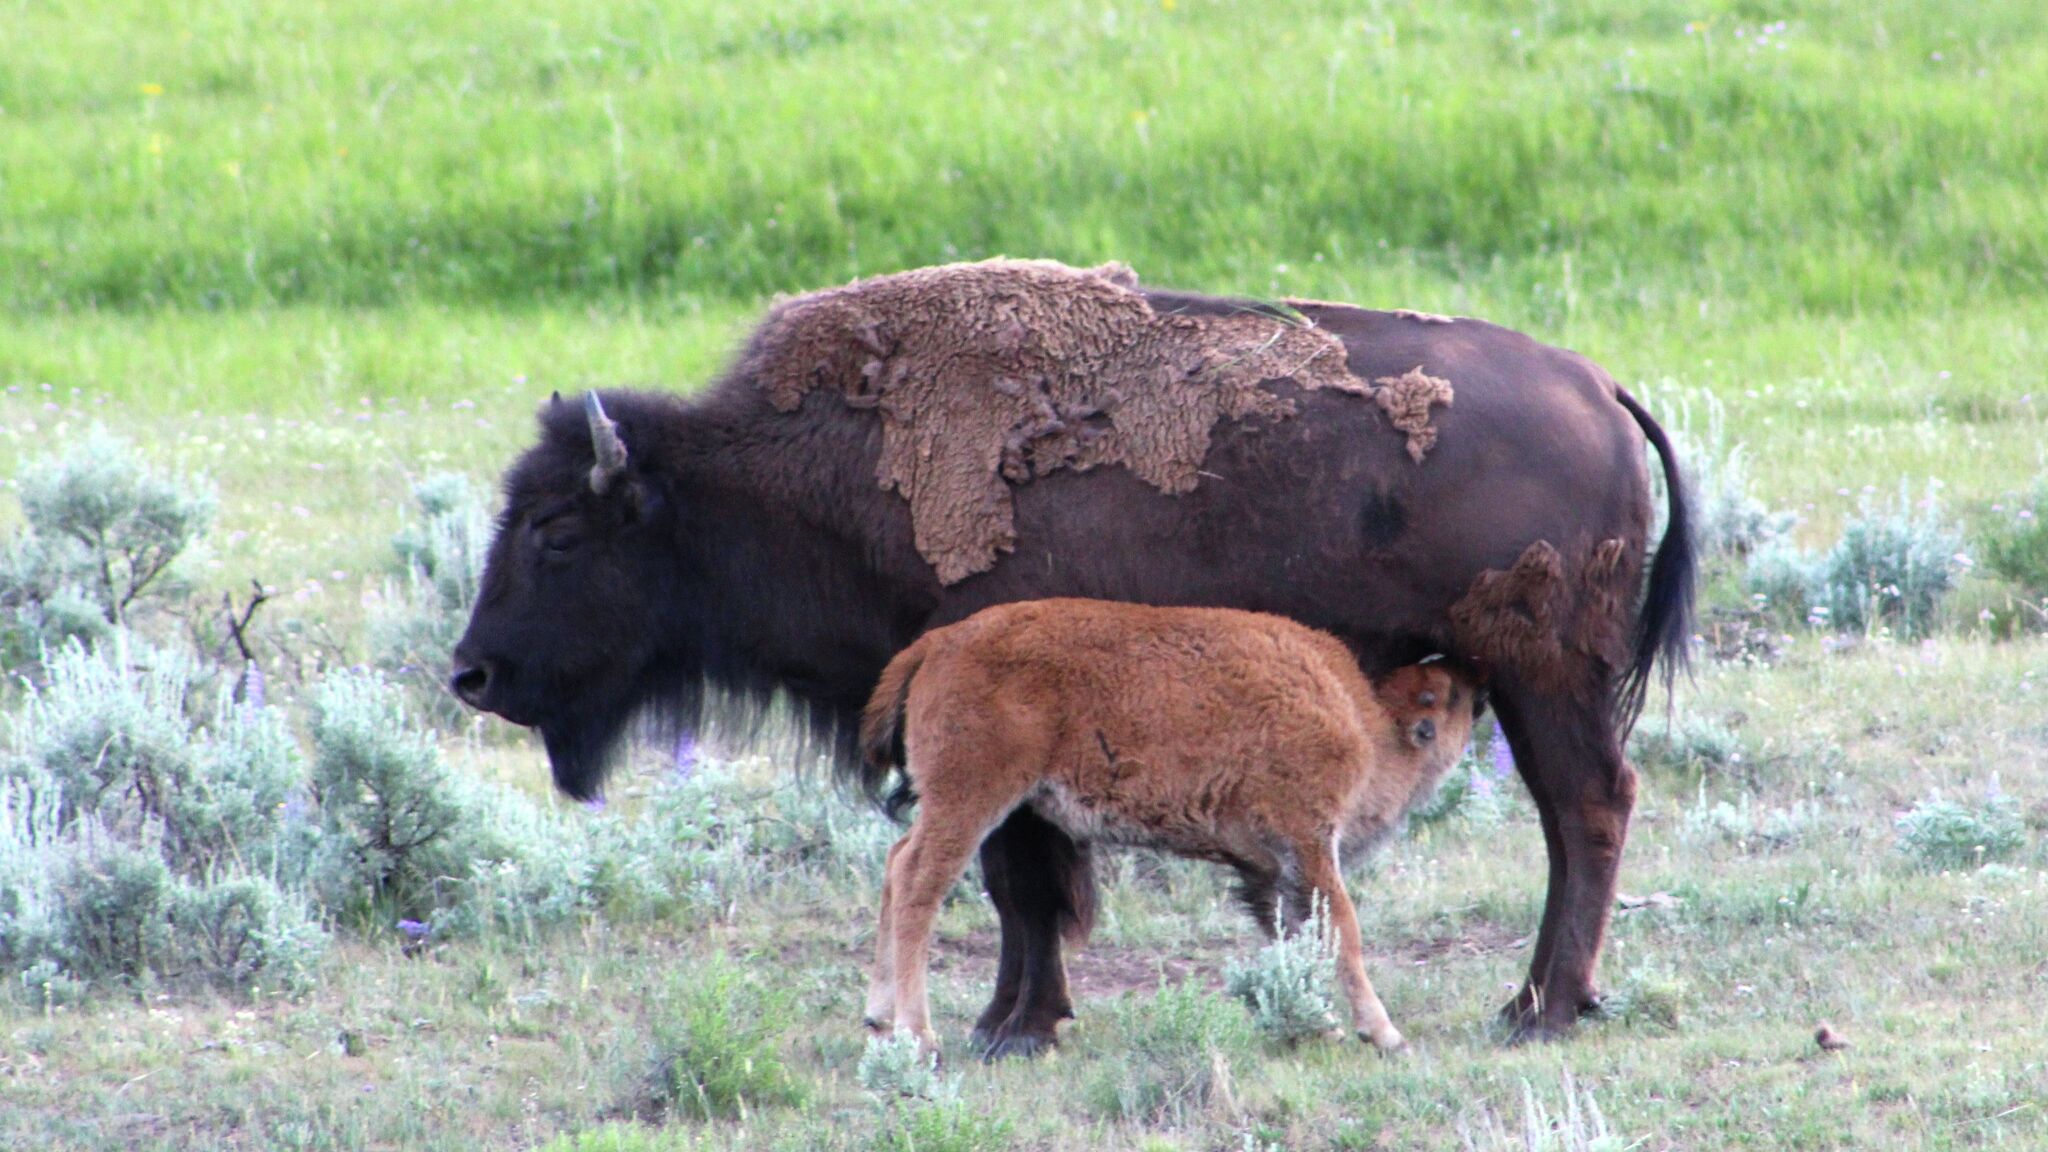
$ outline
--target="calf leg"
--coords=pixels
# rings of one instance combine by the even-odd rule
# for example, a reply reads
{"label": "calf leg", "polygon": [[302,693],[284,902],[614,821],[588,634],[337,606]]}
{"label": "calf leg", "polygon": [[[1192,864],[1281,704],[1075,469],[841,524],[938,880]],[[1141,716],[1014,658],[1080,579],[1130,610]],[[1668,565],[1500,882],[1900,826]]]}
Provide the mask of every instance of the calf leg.
{"label": "calf leg", "polygon": [[1598,1006],[1595,972],[1614,900],[1620,863],[1636,789],[1636,775],[1623,756],[1601,692],[1540,693],[1508,685],[1494,696],[1497,712],[1543,822],[1550,859],[1550,885],[1527,983],[1502,1011],[1515,1039],[1556,1037],[1569,1030],[1581,1014]]}
{"label": "calf leg", "polygon": [[895,1015],[894,926],[892,911],[895,865],[910,838],[907,834],[892,846],[886,856],[884,880],[881,894],[876,939],[876,957],[863,1016],[865,1025],[872,1031],[884,1031],[891,1027]]}
{"label": "calf leg", "polygon": [[1341,877],[1333,841],[1330,846],[1311,843],[1297,846],[1304,882],[1324,899],[1328,926],[1334,946],[1337,977],[1348,1004],[1354,1031],[1385,1053],[1401,1048],[1405,1039],[1392,1022],[1372,986],[1364,967],[1362,945],[1356,912]]}
{"label": "calf leg", "polygon": [[982,843],[980,855],[985,885],[1000,922],[1000,946],[995,994],[974,1026],[973,1039],[988,1059],[1032,1054],[1056,1042],[1057,1023],[1074,1015],[1061,948],[1062,935],[1083,936],[1092,917],[1092,860],[1088,849],[1028,808],[1018,808]]}
{"label": "calf leg", "polygon": [[891,866],[895,997],[894,1031],[915,1035],[927,1051],[936,1052],[939,1044],[930,1026],[927,987],[930,939],[937,912],[946,893],[962,875],[990,821],[978,818],[973,814],[934,807],[928,796],[904,847]]}

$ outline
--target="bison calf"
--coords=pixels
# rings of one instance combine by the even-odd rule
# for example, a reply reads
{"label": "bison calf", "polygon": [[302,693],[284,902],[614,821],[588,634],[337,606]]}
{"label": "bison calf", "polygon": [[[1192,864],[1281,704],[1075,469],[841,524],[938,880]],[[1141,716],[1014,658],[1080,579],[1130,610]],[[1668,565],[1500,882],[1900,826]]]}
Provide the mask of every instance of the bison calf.
{"label": "bison calf", "polygon": [[1029,807],[1078,841],[1150,846],[1230,865],[1242,876],[1247,903],[1268,931],[1277,913],[1290,932],[1305,920],[1314,893],[1326,901],[1338,972],[1356,1031],[1384,1050],[1403,1042],[1366,977],[1356,917],[1338,870],[1339,839],[1381,834],[1436,783],[1465,746],[1478,705],[1476,685],[1444,662],[1408,666],[1371,683],[1339,640],[1282,618],[1226,609],[1171,609],[1074,598],[1004,604],[924,636],[890,662],[867,706],[861,730],[862,752],[878,770],[897,769],[921,808],[913,827],[889,852],[866,1020],[872,1029],[908,1031],[933,1048],[926,989],[930,934],[939,904],[986,836],[1017,808]]}

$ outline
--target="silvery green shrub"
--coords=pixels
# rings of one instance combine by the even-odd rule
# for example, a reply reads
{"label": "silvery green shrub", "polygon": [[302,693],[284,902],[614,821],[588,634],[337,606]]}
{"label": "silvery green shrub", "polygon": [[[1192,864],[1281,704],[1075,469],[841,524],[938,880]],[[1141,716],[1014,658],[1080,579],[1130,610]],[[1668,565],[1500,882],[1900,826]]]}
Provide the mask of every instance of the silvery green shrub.
{"label": "silvery green shrub", "polygon": [[414,516],[392,539],[395,580],[387,582],[380,604],[369,620],[370,645],[377,663],[407,682],[423,687],[431,717],[445,725],[459,722],[467,713],[440,688],[441,680],[474,603],[491,539],[491,521],[487,498],[466,475],[437,472],[413,487]]}
{"label": "silvery green shrub", "polygon": [[613,849],[598,823],[573,820],[510,789],[452,774],[451,795],[462,817],[455,838],[455,851],[467,858],[467,876],[454,892],[455,902],[434,915],[434,927],[460,935],[493,935],[525,940],[600,908],[600,863]]}
{"label": "silvery green shrub", "polygon": [[568,825],[564,818],[509,790],[465,777],[449,769],[431,732],[416,724],[400,689],[377,672],[342,670],[327,676],[313,692],[311,789],[319,812],[320,834],[311,864],[312,888],[328,911],[368,926],[407,921],[439,933],[472,934],[496,930],[522,935],[568,919],[591,906],[602,877],[589,845],[602,841]]}
{"label": "silvery green shrub", "polygon": [[0,778],[0,961],[26,985],[38,989],[36,999],[44,999],[52,981],[68,980],[56,958],[62,935],[59,884],[69,867],[71,850],[59,812],[60,791],[41,779]]}
{"label": "silvery green shrub", "polygon": [[257,985],[296,994],[312,988],[317,963],[325,951],[326,935],[302,900],[294,898],[263,875],[240,875],[201,884],[178,884],[171,903],[173,974],[227,988]]}
{"label": "silvery green shrub", "polygon": [[299,991],[307,987],[326,936],[297,888],[313,830],[305,816],[304,767],[281,713],[228,700],[216,676],[184,657],[155,650],[120,631],[93,649],[73,641],[49,657],[46,682],[32,690],[10,723],[10,744],[0,760],[0,966],[14,975],[22,992],[46,1002],[73,997],[92,984],[138,981]]}
{"label": "silvery green shrub", "polygon": [[[1746,449],[1727,432],[1723,407],[1710,393],[1702,398],[1703,417],[1695,418],[1690,402],[1682,406],[1664,422],[1685,474],[1698,553],[1703,562],[1739,561],[1784,536],[1796,518],[1791,512],[1774,511],[1753,495]],[[1664,491],[1663,468],[1653,453],[1650,466],[1660,534],[1668,501]]]}
{"label": "silvery green shrub", "polygon": [[1708,803],[1705,797],[1706,783],[1702,777],[1699,803],[1687,810],[1681,825],[1682,835],[1693,841],[1727,843],[1748,851],[1775,851],[1797,846],[1821,826],[1821,809],[1811,801],[1799,801],[1784,807],[1763,805],[1744,792],[1732,802],[1724,800]]}
{"label": "silvery green shrub", "polygon": [[101,835],[89,835],[74,842],[58,884],[58,924],[57,955],[65,970],[83,980],[137,979],[165,969],[172,958],[172,908],[177,895],[175,879],[160,854]]}
{"label": "silvery green shrub", "polygon": [[1226,970],[1226,992],[1246,1004],[1260,1033],[1285,1045],[1329,1032],[1336,1024],[1331,991],[1334,941],[1330,940],[1328,910],[1320,897],[1316,897],[1310,918],[1295,932],[1287,935],[1276,914],[1275,938],[1260,949],[1249,963],[1233,962]]}
{"label": "silvery green shrub", "polygon": [[1938,869],[1972,868],[2011,857],[2026,845],[2026,824],[2018,802],[1995,785],[1979,802],[1959,801],[1932,794],[1895,820],[1898,849],[1923,867]]}
{"label": "silvery green shrub", "polygon": [[265,872],[292,866],[278,850],[290,799],[301,786],[305,770],[282,712],[231,702],[214,672],[184,655],[147,646],[123,633],[91,650],[74,641],[48,655],[46,684],[29,692],[13,725],[14,744],[0,771],[23,779],[32,771],[55,787],[64,824],[88,816],[116,836],[133,841],[146,833],[157,837],[167,864],[183,876],[196,877],[230,864]]}
{"label": "silvery green shrub", "polygon": [[0,650],[16,668],[32,661],[41,647],[70,639],[102,640],[150,601],[178,591],[171,565],[209,526],[217,505],[210,488],[191,478],[162,476],[145,467],[128,443],[96,427],[61,454],[27,463],[17,475],[26,528],[0,548]]}
{"label": "silvery green shrub", "polygon": [[0,959],[33,1001],[71,1000],[93,984],[140,982],[239,989],[257,985],[295,994],[308,988],[327,939],[304,905],[264,876],[230,873],[196,882],[177,875],[150,842],[128,843],[114,837],[88,818],[34,846],[15,841],[0,851],[38,848],[32,876],[9,867],[7,911],[0,914]]}
{"label": "silvery green shrub", "polygon": [[1728,769],[1739,765],[1744,757],[1740,735],[1726,725],[1708,716],[1687,713],[1652,723],[1639,723],[1631,734],[1629,749],[1631,757],[1639,766],[1649,769],[1708,772]]}
{"label": "silvery green shrub", "polygon": [[1904,492],[1890,509],[1865,508],[1860,516],[1847,524],[1838,543],[1818,560],[1813,606],[1825,609],[1827,626],[1839,631],[1862,632],[1885,626],[1902,636],[1923,635],[1935,626],[1942,601],[1954,585],[1961,568],[1962,533],[1941,517],[1931,498],[1914,508]]}
{"label": "silvery green shrub", "polygon": [[2038,478],[2023,497],[1994,506],[1980,534],[1982,558],[1991,570],[2020,586],[2031,595],[2048,597],[2048,478]]}
{"label": "silvery green shrub", "polygon": [[[1820,578],[1816,559],[1783,538],[1770,542],[1751,552],[1745,562],[1742,584],[1754,607],[1783,623],[1792,624],[1809,620]],[[1814,622],[1815,626],[1825,625],[1827,616],[1823,613]]]}
{"label": "silvery green shrub", "polygon": [[630,818],[606,815],[594,822],[586,839],[595,847],[585,863],[590,900],[598,907],[626,917],[669,915],[683,909],[722,909],[735,900],[788,892],[807,899],[816,892],[848,885],[866,892],[879,883],[881,861],[901,829],[847,798],[785,771],[765,781],[751,779],[735,766],[713,764],[687,774],[666,774],[647,794],[637,814]]}
{"label": "silvery green shrub", "polygon": [[857,1083],[880,1104],[890,1105],[905,1099],[948,1101],[957,1097],[960,1077],[947,1078],[939,1072],[937,1053],[925,1051],[917,1038],[908,1032],[884,1036],[870,1036],[856,1071]]}
{"label": "silvery green shrub", "polygon": [[325,677],[312,694],[312,791],[320,814],[321,834],[312,882],[323,904],[333,911],[426,921],[438,910],[455,903],[472,864],[462,825],[465,813],[455,797],[449,774],[432,737],[412,724],[397,690],[377,674],[343,670]]}

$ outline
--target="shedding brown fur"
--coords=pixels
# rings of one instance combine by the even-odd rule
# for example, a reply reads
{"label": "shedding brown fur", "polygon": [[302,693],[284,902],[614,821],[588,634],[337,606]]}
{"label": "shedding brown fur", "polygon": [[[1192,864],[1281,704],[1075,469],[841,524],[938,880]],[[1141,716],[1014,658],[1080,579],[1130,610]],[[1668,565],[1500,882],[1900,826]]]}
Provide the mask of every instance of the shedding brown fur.
{"label": "shedding brown fur", "polygon": [[911,506],[915,545],[946,585],[987,569],[1016,543],[1009,487],[1056,471],[1119,463],[1167,494],[1192,491],[1217,421],[1292,417],[1297,406],[1264,386],[1286,380],[1306,391],[1333,389],[1379,400],[1419,463],[1434,438],[1428,407],[1450,401],[1449,384],[1414,373],[1369,384],[1351,374],[1343,341],[1303,320],[1267,309],[1181,314],[1155,311],[1124,264],[1080,270],[1048,261],[993,260],[892,274],[782,301],[764,322],[744,368],[778,410],[793,411],[813,389],[836,391],[849,406],[877,409],[884,427],[876,480],[905,496]]}
{"label": "shedding brown fur", "polygon": [[1626,627],[1626,607],[1640,580],[1640,567],[1622,538],[1608,538],[1594,546],[1580,572],[1580,592],[1572,636],[1573,647],[1582,655],[1618,667],[1626,660],[1630,639]]}
{"label": "shedding brown fur", "polygon": [[1384,1050],[1403,1043],[1366,977],[1356,915],[1338,869],[1339,840],[1347,836],[1377,839],[1438,782],[1465,746],[1476,711],[1476,685],[1447,661],[1404,667],[1374,684],[1337,639],[1282,618],[1227,609],[1159,608],[1101,601],[1056,599],[1005,604],[927,634],[892,661],[864,713],[861,742],[870,763],[901,769],[920,804],[914,827],[889,853],[866,1018],[872,1028],[910,1033],[935,1049],[925,990],[930,938],[938,906],[984,838],[1017,808],[1028,807],[1078,841],[1151,846],[1234,866],[1264,927],[1299,928],[1315,895],[1327,906],[1339,977],[1356,1032]]}
{"label": "shedding brown fur", "polygon": [[1564,675],[1564,654],[1558,617],[1567,608],[1562,555],[1549,542],[1540,540],[1530,544],[1508,570],[1488,569],[1476,577],[1465,595],[1451,606],[1448,612],[1456,638],[1467,652],[1490,666],[1513,668],[1534,680],[1554,680]]}
{"label": "shedding brown fur", "polygon": [[1449,406],[1453,400],[1453,389],[1447,380],[1426,374],[1419,365],[1400,376],[1375,378],[1373,394],[1395,428],[1407,434],[1407,451],[1418,466],[1436,442],[1437,431],[1430,423],[1430,409],[1436,405]]}

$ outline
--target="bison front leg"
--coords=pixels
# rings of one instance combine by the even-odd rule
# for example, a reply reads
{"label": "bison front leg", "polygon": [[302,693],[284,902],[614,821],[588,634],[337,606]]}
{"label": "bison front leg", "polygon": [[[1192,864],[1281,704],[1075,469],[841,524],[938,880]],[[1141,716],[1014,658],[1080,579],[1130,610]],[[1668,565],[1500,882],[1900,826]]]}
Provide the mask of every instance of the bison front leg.
{"label": "bison front leg", "polygon": [[1636,774],[1624,759],[1603,692],[1542,692],[1503,684],[1494,693],[1495,708],[1522,776],[1539,811],[1549,855],[1549,889],[1526,984],[1501,1012],[1514,1040],[1558,1037],[1571,1029],[1580,1015],[1598,1007],[1596,969],[1614,901],[1620,864],[1636,790]]}
{"label": "bison front leg", "polygon": [[999,919],[1000,941],[995,993],[975,1024],[972,1039],[988,1059],[1033,1054],[1057,1042],[1057,1024],[1074,1016],[1061,946],[1063,932],[1091,917],[1092,866],[1087,849],[1032,811],[1021,808],[1011,813],[983,844],[980,853],[985,886]]}

